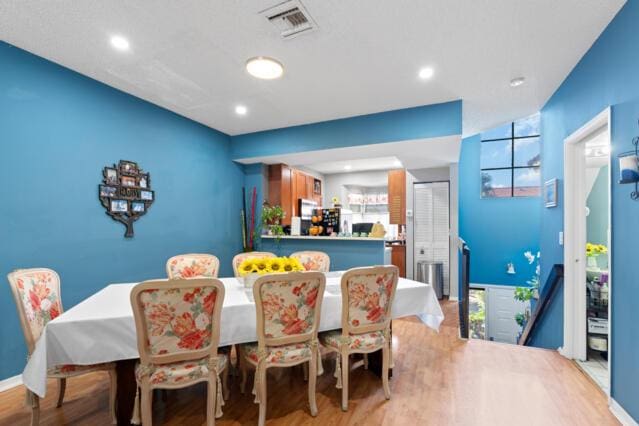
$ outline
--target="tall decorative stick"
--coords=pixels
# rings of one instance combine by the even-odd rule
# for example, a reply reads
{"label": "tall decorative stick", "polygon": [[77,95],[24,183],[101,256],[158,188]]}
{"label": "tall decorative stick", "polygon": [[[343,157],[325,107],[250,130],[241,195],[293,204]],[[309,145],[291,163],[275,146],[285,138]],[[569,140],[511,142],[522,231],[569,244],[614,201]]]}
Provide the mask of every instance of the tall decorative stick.
{"label": "tall decorative stick", "polygon": [[243,251],[246,251],[247,247],[246,228],[246,221],[245,212],[242,208],[241,213],[241,219],[242,235]]}
{"label": "tall decorative stick", "polygon": [[253,250],[254,248],[254,243],[255,221],[255,216],[256,204],[257,198],[256,187],[253,187],[252,199],[251,204],[251,210],[250,233],[249,237],[250,245],[250,249]]}

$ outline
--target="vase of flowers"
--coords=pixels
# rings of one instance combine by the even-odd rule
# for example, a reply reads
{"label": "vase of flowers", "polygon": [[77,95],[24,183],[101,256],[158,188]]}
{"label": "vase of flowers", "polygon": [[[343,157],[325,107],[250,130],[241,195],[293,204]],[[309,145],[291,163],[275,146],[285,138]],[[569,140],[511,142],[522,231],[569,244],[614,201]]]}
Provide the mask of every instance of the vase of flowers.
{"label": "vase of flowers", "polygon": [[305,269],[299,260],[295,258],[281,257],[264,258],[248,257],[239,265],[239,274],[243,281],[244,286],[247,288],[251,288],[257,279],[262,275],[295,272],[304,271]]}
{"label": "vase of flowers", "polygon": [[595,270],[599,268],[597,260],[598,257],[603,254],[606,254],[608,251],[606,246],[602,244],[597,244],[587,243],[586,246],[587,268]]}

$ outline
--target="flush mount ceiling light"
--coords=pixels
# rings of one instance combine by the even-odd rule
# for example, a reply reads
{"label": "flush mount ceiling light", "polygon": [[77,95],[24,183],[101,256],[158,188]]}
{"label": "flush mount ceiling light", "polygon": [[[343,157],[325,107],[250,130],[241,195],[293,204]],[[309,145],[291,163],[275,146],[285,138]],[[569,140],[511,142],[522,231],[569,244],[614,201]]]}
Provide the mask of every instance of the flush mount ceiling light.
{"label": "flush mount ceiling light", "polygon": [[116,49],[121,51],[125,51],[129,50],[130,44],[129,46],[129,42],[125,37],[117,35],[115,35],[111,37],[110,41],[112,46]]}
{"label": "flush mount ceiling light", "polygon": [[246,106],[242,105],[237,105],[235,108],[235,113],[242,116],[247,114],[248,110]]}
{"label": "flush mount ceiling light", "polygon": [[351,170],[352,168],[352,166],[350,165],[345,165],[344,168],[344,170]]}
{"label": "flush mount ceiling light", "polygon": [[402,167],[402,165],[401,161],[397,160],[395,160],[393,164],[394,164],[395,167]]}
{"label": "flush mount ceiling light", "polygon": [[283,66],[280,62],[272,58],[259,56],[259,57],[250,58],[246,63],[246,69],[249,74],[257,78],[270,80],[272,79],[276,79],[282,76],[284,71]]}
{"label": "flush mount ceiling light", "polygon": [[513,87],[518,87],[524,84],[525,80],[525,78],[523,77],[516,77],[518,78],[513,78],[510,82],[510,86]]}
{"label": "flush mount ceiling light", "polygon": [[419,78],[423,80],[426,80],[432,78],[434,74],[434,69],[431,67],[423,67],[425,68],[421,68],[418,74]]}

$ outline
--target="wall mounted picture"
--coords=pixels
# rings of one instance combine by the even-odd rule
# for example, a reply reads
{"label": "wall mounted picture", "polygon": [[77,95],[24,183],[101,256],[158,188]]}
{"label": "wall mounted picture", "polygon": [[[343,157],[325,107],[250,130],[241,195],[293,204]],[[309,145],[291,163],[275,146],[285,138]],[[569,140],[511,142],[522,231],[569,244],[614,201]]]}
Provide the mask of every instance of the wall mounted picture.
{"label": "wall mounted picture", "polygon": [[144,212],[145,210],[145,206],[144,202],[132,202],[131,205],[131,210],[133,213],[137,213]]}
{"label": "wall mounted picture", "polygon": [[110,185],[117,185],[119,184],[118,180],[117,169],[113,168],[105,168],[104,170],[105,182]]}
{"label": "wall mounted picture", "polygon": [[103,197],[115,197],[117,192],[117,187],[110,186],[104,185],[100,185],[100,196]]}
{"label": "wall mounted picture", "polygon": [[318,179],[314,179],[314,183],[313,192],[318,195],[321,194],[321,181]]}
{"label": "wall mounted picture", "polygon": [[557,207],[558,189],[558,181],[556,178],[545,182],[544,187],[544,200],[546,208]]}
{"label": "wall mounted picture", "polygon": [[637,155],[633,153],[627,153],[629,154],[619,156],[620,176],[620,183],[633,183],[639,181],[639,163]]}
{"label": "wall mounted picture", "polygon": [[120,171],[121,173],[130,174],[138,174],[139,172],[138,166],[137,163],[129,161],[120,161]]}
{"label": "wall mounted picture", "polygon": [[128,187],[132,187],[136,186],[136,181],[135,177],[129,176],[122,176],[121,179],[121,185],[124,186]]}
{"label": "wall mounted picture", "polygon": [[153,200],[154,198],[154,196],[153,191],[141,191],[140,194],[141,199],[144,200]]}
{"label": "wall mounted picture", "polygon": [[125,238],[130,238],[134,236],[133,223],[147,213],[154,200],[154,193],[151,189],[151,184],[150,174],[142,170],[136,162],[122,160],[116,165],[104,167],[102,172],[103,178],[98,190],[99,199],[106,212],[112,219],[126,226]]}
{"label": "wall mounted picture", "polygon": [[110,210],[115,213],[124,213],[128,212],[128,203],[126,200],[114,199],[115,200],[111,200],[111,205]]}

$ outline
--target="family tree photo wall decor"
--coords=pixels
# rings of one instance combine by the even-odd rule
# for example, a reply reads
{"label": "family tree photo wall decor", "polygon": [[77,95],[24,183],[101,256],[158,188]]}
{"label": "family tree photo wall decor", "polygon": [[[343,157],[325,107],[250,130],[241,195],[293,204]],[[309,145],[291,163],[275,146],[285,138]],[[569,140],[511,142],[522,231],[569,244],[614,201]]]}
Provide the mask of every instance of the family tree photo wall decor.
{"label": "family tree photo wall decor", "polygon": [[103,168],[103,183],[99,185],[99,199],[106,210],[106,214],[110,216],[115,220],[124,224],[126,228],[125,237],[130,238],[134,236],[133,223],[146,213],[154,200],[154,191],[151,190],[149,173],[142,170],[136,162],[121,160],[117,166]]}

